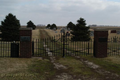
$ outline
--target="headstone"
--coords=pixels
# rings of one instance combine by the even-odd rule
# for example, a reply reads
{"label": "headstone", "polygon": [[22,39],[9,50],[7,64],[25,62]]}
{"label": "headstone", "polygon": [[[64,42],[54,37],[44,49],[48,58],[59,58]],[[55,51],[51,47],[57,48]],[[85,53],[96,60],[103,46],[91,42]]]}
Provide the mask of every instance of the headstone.
{"label": "headstone", "polygon": [[67,27],[65,27],[64,30],[67,30]]}
{"label": "headstone", "polygon": [[117,34],[120,34],[120,31],[117,31]]}
{"label": "headstone", "polygon": [[52,29],[55,31],[56,31],[56,28]]}
{"label": "headstone", "polygon": [[66,36],[70,36],[70,33],[68,32],[67,31]]}
{"label": "headstone", "polygon": [[66,31],[63,29],[62,28],[60,32],[63,33]]}
{"label": "headstone", "polygon": [[57,33],[57,31],[54,32]]}
{"label": "headstone", "polygon": [[69,31],[70,31],[70,28],[66,29]]}
{"label": "headstone", "polygon": [[94,36],[94,31],[91,31],[90,34],[90,36]]}

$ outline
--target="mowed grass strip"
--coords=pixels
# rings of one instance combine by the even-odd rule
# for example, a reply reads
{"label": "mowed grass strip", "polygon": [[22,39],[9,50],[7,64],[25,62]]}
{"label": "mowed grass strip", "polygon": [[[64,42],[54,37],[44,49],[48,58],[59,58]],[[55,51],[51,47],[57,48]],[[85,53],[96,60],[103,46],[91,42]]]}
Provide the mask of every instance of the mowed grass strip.
{"label": "mowed grass strip", "polygon": [[47,59],[41,59],[40,57],[38,58],[21,58],[23,59],[19,58],[0,58],[0,80],[46,80],[54,75],[55,75],[55,71],[52,63]]}
{"label": "mowed grass strip", "polygon": [[84,76],[89,77],[93,75],[96,77],[100,75],[95,73],[94,72],[94,71],[82,63],[81,61],[69,56],[70,57],[60,58],[59,57],[58,62],[68,67],[69,69],[68,68],[68,73],[72,74],[73,75],[80,75]]}
{"label": "mowed grass strip", "polygon": [[32,30],[32,39],[39,39],[40,37],[40,30],[38,29],[34,29],[36,30]]}

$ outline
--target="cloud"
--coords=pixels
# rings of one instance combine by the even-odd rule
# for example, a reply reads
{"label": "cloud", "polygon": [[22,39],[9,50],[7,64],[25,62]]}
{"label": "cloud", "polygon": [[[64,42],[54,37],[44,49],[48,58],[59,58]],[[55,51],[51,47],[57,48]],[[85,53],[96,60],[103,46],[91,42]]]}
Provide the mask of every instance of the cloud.
{"label": "cloud", "polygon": [[[120,11],[120,2],[111,1],[107,0],[1,0],[0,3],[0,7],[1,11],[0,13],[1,15],[5,15],[11,12],[16,15],[19,20],[20,18],[21,24],[26,24],[27,22],[27,21],[31,20],[36,23],[34,24],[39,24],[41,23],[46,24],[51,23],[49,24],[56,23],[58,25],[67,25],[68,22],[71,21],[75,23],[77,22],[75,21],[81,17],[85,18],[88,24],[102,24],[100,25],[109,24],[115,24],[120,25],[120,15],[119,17]],[[4,18],[2,17],[0,16],[0,18]]]}

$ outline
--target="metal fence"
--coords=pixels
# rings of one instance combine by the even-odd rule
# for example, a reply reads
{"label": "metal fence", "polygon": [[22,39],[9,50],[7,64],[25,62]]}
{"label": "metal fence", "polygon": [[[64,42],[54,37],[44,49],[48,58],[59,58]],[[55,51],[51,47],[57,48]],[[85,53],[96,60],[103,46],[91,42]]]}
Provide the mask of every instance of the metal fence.
{"label": "metal fence", "polygon": [[[33,39],[32,45],[33,43],[32,50],[33,55],[32,53],[32,55],[37,57],[40,56],[46,56],[50,55],[55,56],[64,56],[62,57],[66,56],[77,55],[75,56],[83,55],[87,56],[88,55],[93,55],[94,40],[93,42],[93,40],[87,41],[71,41],[71,37],[69,36],[58,35],[56,36],[43,39]],[[19,42],[12,42],[4,41],[0,41],[0,57],[19,57]],[[115,56],[120,55],[120,38],[118,37],[111,37],[113,38],[109,38],[108,41],[107,46],[108,44],[107,48],[107,52],[108,56]]]}
{"label": "metal fence", "polygon": [[12,42],[4,41],[0,41],[0,57],[19,57],[19,42]]}
{"label": "metal fence", "polygon": [[120,55],[120,38],[115,36],[116,37],[109,38],[108,41],[108,50],[107,51],[108,55],[112,56],[116,55]]}

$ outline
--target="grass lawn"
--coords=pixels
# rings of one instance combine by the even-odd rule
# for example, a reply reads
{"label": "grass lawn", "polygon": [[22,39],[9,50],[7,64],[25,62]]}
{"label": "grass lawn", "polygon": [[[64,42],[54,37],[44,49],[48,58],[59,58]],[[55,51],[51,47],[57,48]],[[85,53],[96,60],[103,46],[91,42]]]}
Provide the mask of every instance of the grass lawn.
{"label": "grass lawn", "polygon": [[55,75],[55,71],[52,63],[47,59],[42,59],[38,57],[39,58],[0,58],[0,80],[44,80],[48,79],[54,75]]}
{"label": "grass lawn", "polygon": [[90,61],[95,63],[95,64],[99,65],[104,69],[110,71],[114,73],[116,73],[120,75],[120,56],[109,56],[105,58],[96,58],[92,56],[84,56],[82,57]]}
{"label": "grass lawn", "polygon": [[80,76],[91,77],[94,75],[94,77],[100,77],[101,76],[102,78],[102,75],[99,74],[94,72],[94,71],[85,65],[79,60],[78,60],[73,57],[68,56],[64,58],[59,58],[61,57],[57,58],[57,62],[64,65],[68,67],[68,71],[67,72],[72,75]]}

